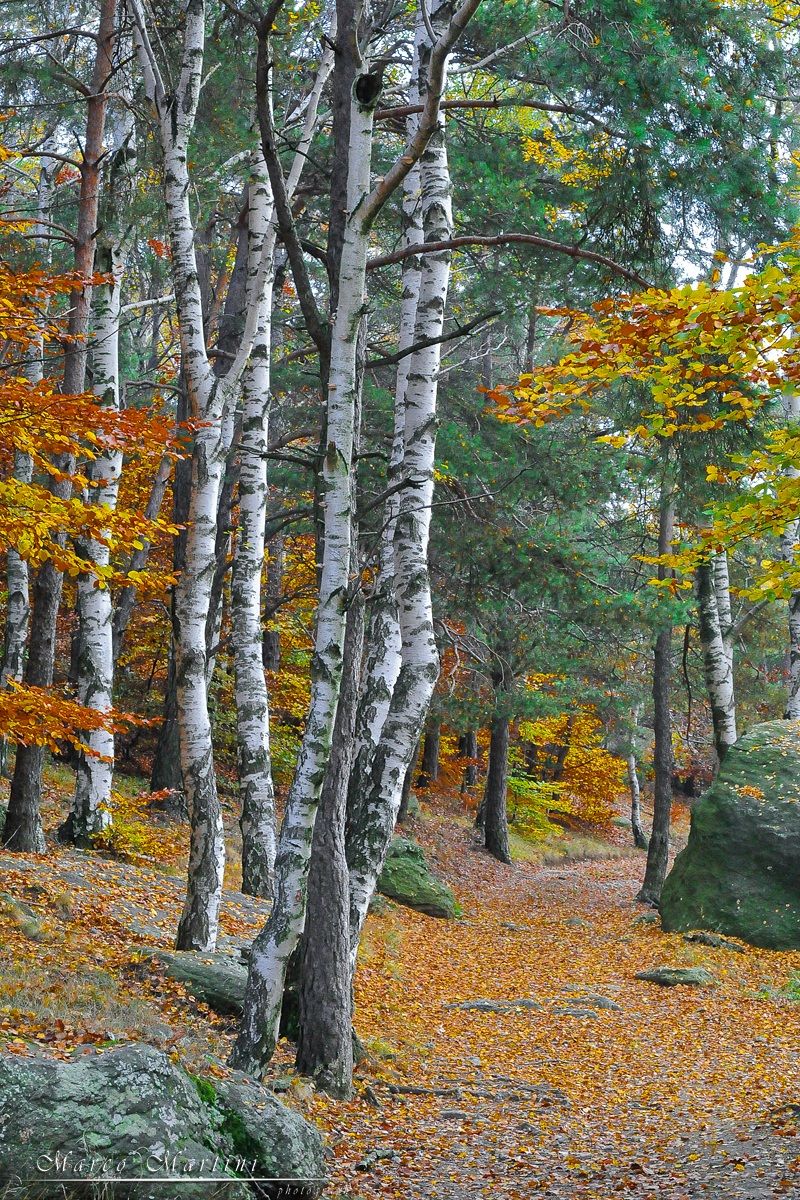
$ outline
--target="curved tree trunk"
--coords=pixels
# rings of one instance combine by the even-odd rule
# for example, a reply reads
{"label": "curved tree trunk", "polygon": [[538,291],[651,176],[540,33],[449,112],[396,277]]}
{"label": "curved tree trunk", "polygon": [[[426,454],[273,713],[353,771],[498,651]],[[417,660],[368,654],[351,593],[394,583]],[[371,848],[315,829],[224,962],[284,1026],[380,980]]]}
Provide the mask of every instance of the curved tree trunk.
{"label": "curved tree trunk", "polygon": [[642,824],[641,803],[641,795],[635,750],[631,750],[627,757],[627,771],[631,800],[631,824],[634,847],[641,849],[648,849],[648,840]]}

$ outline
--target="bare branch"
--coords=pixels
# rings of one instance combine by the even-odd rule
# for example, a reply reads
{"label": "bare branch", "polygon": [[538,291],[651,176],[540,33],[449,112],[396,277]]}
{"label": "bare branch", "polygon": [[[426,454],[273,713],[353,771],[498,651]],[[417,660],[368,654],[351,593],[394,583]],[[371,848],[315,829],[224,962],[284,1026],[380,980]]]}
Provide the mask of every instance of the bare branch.
{"label": "bare branch", "polygon": [[464,326],[457,325],[454,330],[441,336],[422,339],[402,350],[391,354],[383,354],[379,351],[375,351],[380,357],[367,361],[365,365],[370,368],[393,365],[399,362],[404,358],[430,346],[447,343],[467,336],[480,326],[502,313],[502,309],[493,309],[479,316]]}
{"label": "bare branch", "polygon": [[469,246],[499,246],[518,243],[532,245],[577,259],[588,261],[604,266],[616,274],[646,289],[654,286],[636,272],[625,267],[608,256],[572,244],[560,242],[534,234],[510,233],[509,234],[460,236],[446,241],[421,243],[403,247],[388,254],[369,259],[368,269],[375,269],[402,261],[412,256],[457,249]]}

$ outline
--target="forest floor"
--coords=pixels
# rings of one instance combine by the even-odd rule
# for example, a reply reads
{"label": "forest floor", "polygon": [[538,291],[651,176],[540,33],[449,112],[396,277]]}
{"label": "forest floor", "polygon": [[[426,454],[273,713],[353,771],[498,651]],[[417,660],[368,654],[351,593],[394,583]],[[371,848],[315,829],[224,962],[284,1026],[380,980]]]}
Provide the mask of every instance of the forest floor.
{"label": "forest floor", "polygon": [[[510,868],[497,864],[476,847],[469,823],[453,801],[449,810],[414,821],[410,832],[424,844],[431,866],[452,884],[463,907],[463,920],[441,922],[390,904],[369,917],[358,973],[356,1027],[370,1053],[357,1072],[355,1097],[335,1103],[292,1074],[291,1046],[282,1044],[267,1081],[327,1132],[331,1181],[327,1194],[340,1200],[402,1197],[406,1200],[543,1197],[595,1200],[606,1197],[741,1200],[800,1195],[800,990],[791,981],[800,970],[800,953],[718,949],[667,934],[634,899],[644,866],[642,854],[611,844],[593,850],[603,857],[549,862],[534,854]],[[175,1054],[193,1070],[221,1075],[236,1023],[213,1014],[136,956],[147,947],[170,945],[182,902],[183,870],[168,858],[186,831],[172,830],[162,838],[164,863],[135,866],[96,854],[56,849],[47,856],[0,856],[0,1045],[14,1053],[46,1052],[61,1058],[121,1039],[142,1038]],[[264,919],[266,906],[227,891],[222,911],[222,949],[245,945]],[[714,986],[662,988],[635,978],[637,972],[659,965],[704,966],[714,975]],[[65,799],[57,780],[50,788],[48,827],[54,828]]]}

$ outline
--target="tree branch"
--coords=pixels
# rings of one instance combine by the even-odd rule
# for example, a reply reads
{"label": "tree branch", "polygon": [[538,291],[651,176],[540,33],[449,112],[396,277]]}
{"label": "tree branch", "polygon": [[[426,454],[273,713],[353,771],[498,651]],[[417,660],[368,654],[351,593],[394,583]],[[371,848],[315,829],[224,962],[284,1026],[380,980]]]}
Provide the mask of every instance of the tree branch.
{"label": "tree branch", "polygon": [[292,213],[285,179],[277,148],[269,87],[269,37],[273,21],[285,0],[273,0],[268,12],[258,27],[256,86],[257,111],[263,152],[270,179],[279,231],[287,253],[300,305],[308,331],[323,358],[327,358],[329,351],[329,330],[321,315],[314,295]]}
{"label": "tree branch", "polygon": [[[532,99],[524,99],[509,97],[497,97],[481,99],[459,99],[443,100],[439,108],[444,111],[471,109],[529,108],[537,110],[581,117],[610,134],[614,131],[585,110],[565,103],[549,103]],[[408,104],[378,110],[375,114],[375,121],[399,119],[422,112],[424,106],[420,104],[414,105]]]}
{"label": "tree branch", "polygon": [[479,316],[464,326],[457,325],[455,329],[449,333],[436,337],[425,338],[402,350],[391,354],[382,354],[379,350],[380,358],[368,360],[365,365],[368,368],[393,365],[399,362],[404,358],[415,353],[419,350],[438,344],[444,344],[462,337],[466,337],[478,327],[487,321],[502,314],[502,309],[493,309]]}
{"label": "tree branch", "polygon": [[428,71],[426,100],[414,132],[403,151],[383,178],[377,181],[370,195],[361,203],[361,219],[365,228],[369,228],[386,202],[424,152],[438,122],[448,56],[453,47],[479,6],[482,0],[463,0],[437,42],[432,47]]}
{"label": "tree branch", "polygon": [[509,234],[460,236],[446,241],[421,243],[403,247],[388,254],[369,259],[367,266],[370,270],[393,264],[414,256],[456,249],[469,246],[499,246],[516,243],[532,245],[577,259],[593,262],[603,266],[643,288],[654,286],[636,272],[625,267],[608,256],[581,247],[532,234],[510,233]]}

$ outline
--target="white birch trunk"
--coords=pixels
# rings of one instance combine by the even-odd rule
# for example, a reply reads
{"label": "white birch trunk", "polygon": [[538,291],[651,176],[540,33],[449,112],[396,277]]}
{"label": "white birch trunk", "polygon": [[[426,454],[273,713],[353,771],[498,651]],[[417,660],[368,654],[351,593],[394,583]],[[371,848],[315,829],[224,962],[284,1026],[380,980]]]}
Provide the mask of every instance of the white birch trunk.
{"label": "white birch trunk", "polygon": [[[784,716],[788,719],[795,720],[800,719],[800,591],[796,590],[790,596],[788,601],[789,669],[786,704]],[[796,560],[797,544],[800,537],[800,520],[795,519],[788,524],[781,537],[781,555],[787,563],[794,564]],[[796,425],[800,419],[800,396],[795,393],[785,393],[782,399],[785,417],[788,425]],[[788,476],[793,479],[800,478],[800,470],[792,467],[787,469]]]}
{"label": "white birch trunk", "polygon": [[[105,195],[97,240],[96,269],[109,280],[98,285],[93,295],[92,386],[98,407],[120,411],[119,343],[122,282],[125,268],[123,243],[118,232],[118,211],[126,199],[121,192],[132,155],[134,128],[131,109],[112,102],[105,118],[106,162]],[[77,547],[87,566],[76,580],[76,607],[78,618],[78,665],[77,694],[81,703],[107,715],[113,706],[114,667],[112,599],[110,589],[103,581],[102,572],[110,563],[110,549],[102,540],[82,539]],[[80,845],[91,845],[93,837],[108,828],[112,821],[111,796],[114,765],[114,734],[102,729],[83,734],[89,752],[79,751],[71,816],[59,833]],[[88,465],[89,502],[113,512],[116,508],[123,459],[121,451],[106,450]]]}
{"label": "white birch trunk", "polygon": [[225,858],[222,814],[217,793],[206,677],[207,663],[205,630],[214,571],[217,504],[224,463],[223,412],[239,374],[232,368],[228,377],[230,388],[219,385],[211,369],[204,339],[202,306],[189,201],[188,147],[199,97],[204,53],[204,5],[202,0],[187,0],[182,60],[176,89],[167,93],[159,71],[140,0],[131,0],[137,51],[144,77],[146,93],[155,109],[163,161],[164,188],[183,369],[187,385],[190,417],[201,421],[194,438],[185,563],[175,591],[175,653],[179,736],[182,782],[192,824],[186,899],[175,942],[180,949],[213,950],[216,943]]}
{"label": "white birch trunk", "polygon": [[[367,650],[361,682],[355,734],[355,748],[348,788],[348,825],[355,835],[359,822],[359,813],[400,670],[402,644],[394,586],[395,574],[394,541],[401,494],[397,492],[387,499],[380,545],[376,587],[370,603],[369,625],[365,643]],[[421,280],[421,258],[413,255],[404,261],[398,352],[413,347]],[[394,405],[394,435],[388,482],[391,487],[401,479],[404,456],[406,394],[412,358],[410,354],[400,360],[397,368]],[[403,182],[404,245],[420,245],[424,236],[421,213],[420,165],[416,163]],[[417,79],[409,92],[409,104],[418,103]]]}
{"label": "white birch trunk", "polygon": [[270,1059],[276,1045],[287,962],[304,928],[306,888],[315,814],[329,753],[341,679],[351,541],[351,469],[356,405],[358,332],[366,300],[366,269],[369,227],[360,214],[362,203],[369,194],[373,114],[351,97],[348,167],[348,218],[345,228],[339,280],[339,301],[333,322],[327,405],[327,442],[323,465],[324,546],[314,642],[311,701],[306,728],[280,834],[276,859],[273,910],[266,925],[253,944],[242,1023],[232,1059],[238,1067],[256,1072]]}
{"label": "white birch trunk", "polygon": [[[262,654],[261,595],[265,548],[265,525],[267,502],[267,461],[270,394],[272,279],[271,273],[262,287],[260,319],[250,361],[243,378],[243,407],[239,459],[239,518],[232,573],[231,609],[237,727],[238,777],[241,802],[242,864],[242,890],[249,894],[271,898],[275,855],[275,807],[270,755],[268,698]],[[259,149],[254,158],[250,192],[250,242],[251,286],[255,286],[261,254],[266,240],[271,255],[275,240],[271,193],[264,159]]]}
{"label": "white birch trunk", "polygon": [[713,557],[697,567],[697,586],[700,636],[706,685],[711,708],[715,747],[720,764],[727,751],[737,741],[736,714],[733,671],[731,658],[722,631],[715,584],[715,569]]}
{"label": "white birch trunk", "polygon": [[[108,714],[112,707],[114,669],[112,626],[113,611],[110,587],[102,585],[101,576],[88,565],[102,569],[109,565],[110,553],[107,544],[93,539],[81,543],[79,548],[88,566],[77,578],[77,608],[79,624],[78,700],[84,705]],[[93,390],[100,406],[119,410],[119,370],[118,355],[121,288],[123,265],[117,245],[110,244],[97,249],[97,271],[111,276],[111,281],[96,285],[93,296],[94,324],[92,346]],[[90,845],[93,838],[111,824],[111,792],[114,763],[114,734],[101,728],[84,735],[91,753],[81,752],[78,757],[75,792],[70,820],[70,839],[81,845]],[[90,501],[111,511],[116,507],[123,455],[118,451],[105,451],[91,463],[88,471]]]}
{"label": "white birch trunk", "polygon": [[[438,344],[420,349],[410,356],[404,403],[402,476],[407,485],[401,493],[394,538],[395,595],[401,639],[401,665],[373,764],[368,790],[351,832],[348,848],[351,894],[351,960],[354,965],[360,933],[395,824],[405,777],[424,724],[440,666],[435,640],[427,556],[433,492],[437,389],[442,347]],[[440,112],[436,128],[420,160],[421,212],[424,241],[443,241],[451,238],[453,228],[444,120]],[[422,256],[414,335],[415,343],[442,335],[450,272],[450,253],[441,252]],[[419,81],[426,80],[431,47],[425,24],[419,21],[415,44],[416,67]],[[452,7],[446,2],[431,14],[434,28],[451,17]],[[419,83],[419,94],[424,101],[424,84]]]}
{"label": "white birch trunk", "polygon": [[714,587],[721,635],[730,666],[733,671],[734,625],[732,612],[728,558],[727,551],[723,549],[714,553],[712,560]]}

